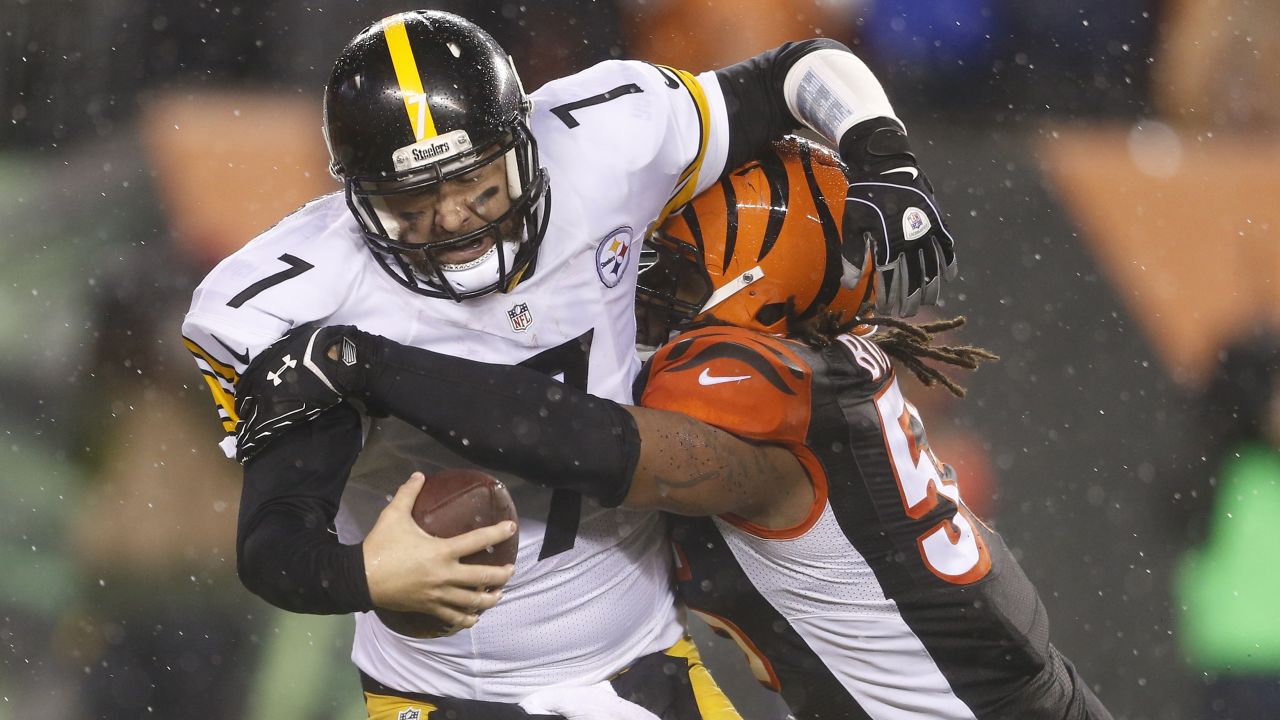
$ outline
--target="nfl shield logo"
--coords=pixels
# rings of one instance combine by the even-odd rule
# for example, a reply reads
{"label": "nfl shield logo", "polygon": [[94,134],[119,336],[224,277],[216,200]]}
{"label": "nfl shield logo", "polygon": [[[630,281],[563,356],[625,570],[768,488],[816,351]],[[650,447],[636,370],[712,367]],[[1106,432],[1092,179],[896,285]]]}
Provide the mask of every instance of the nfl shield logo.
{"label": "nfl shield logo", "polygon": [[908,207],[904,213],[902,219],[903,235],[905,240],[911,241],[923,236],[931,229],[931,224],[928,217],[920,208],[914,207]]}
{"label": "nfl shield logo", "polygon": [[397,716],[397,720],[420,720],[421,716],[421,713],[419,709],[415,707],[411,707],[400,712]]}
{"label": "nfl shield logo", "polygon": [[520,303],[508,310],[508,315],[513,331],[518,332],[522,332],[526,331],[533,321],[532,315],[526,303]]}

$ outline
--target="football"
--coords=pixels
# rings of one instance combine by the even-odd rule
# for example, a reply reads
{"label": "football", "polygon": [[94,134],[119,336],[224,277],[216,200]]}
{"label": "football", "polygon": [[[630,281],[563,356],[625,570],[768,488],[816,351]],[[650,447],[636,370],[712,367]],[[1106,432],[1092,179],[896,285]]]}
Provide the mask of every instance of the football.
{"label": "football", "polygon": [[[426,533],[438,537],[451,537],[505,520],[518,521],[514,503],[505,485],[495,477],[481,470],[457,468],[440,470],[428,476],[414,503],[411,516]],[[418,613],[376,609],[376,614],[388,628],[400,634],[423,639],[448,635],[456,630],[434,616]],[[518,548],[518,534],[497,545],[462,558],[462,562],[472,564],[504,565],[515,561]]]}

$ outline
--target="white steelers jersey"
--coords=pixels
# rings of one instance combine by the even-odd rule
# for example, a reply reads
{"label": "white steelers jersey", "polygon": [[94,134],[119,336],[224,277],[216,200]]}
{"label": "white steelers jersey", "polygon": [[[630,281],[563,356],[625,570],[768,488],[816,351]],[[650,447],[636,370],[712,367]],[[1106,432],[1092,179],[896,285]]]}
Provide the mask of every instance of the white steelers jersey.
{"label": "white steelers jersey", "polygon": [[[611,60],[535,91],[531,125],[552,189],[549,226],[539,252],[535,273],[510,291],[458,302],[421,296],[402,287],[374,261],[340,192],[314,200],[219,264],[198,287],[183,327],[184,337],[210,387],[228,437],[223,449],[233,452],[235,382],[250,359],[293,327],[306,323],[349,324],[409,345],[493,363],[532,363],[568,382],[585,367],[586,391],[628,404],[636,373],[634,299],[639,251],[643,237],[660,219],[714,182],[725,168],[727,120],[718,81],[640,62]],[[514,701],[550,684],[599,682],[644,654],[669,647],[682,635],[670,584],[670,564],[659,515],[581,503],[581,507],[557,508],[550,491],[505,474],[520,515],[520,546],[516,572],[500,603],[474,628],[444,639],[416,640],[393,634],[371,613],[359,614],[352,659],[368,676],[396,690],[496,701]],[[404,423],[389,418],[371,423],[363,450],[347,484],[336,523],[343,543],[360,542],[393,491],[413,472],[468,464]]]}

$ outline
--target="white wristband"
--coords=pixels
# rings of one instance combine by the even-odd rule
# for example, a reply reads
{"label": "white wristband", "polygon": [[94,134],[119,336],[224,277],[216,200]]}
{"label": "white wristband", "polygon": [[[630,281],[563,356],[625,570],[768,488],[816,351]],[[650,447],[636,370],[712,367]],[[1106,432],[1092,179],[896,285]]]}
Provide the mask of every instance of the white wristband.
{"label": "white wristband", "polygon": [[889,117],[900,123],[880,83],[868,67],[852,53],[833,48],[824,48],[804,55],[789,70],[784,80],[784,95],[788,108],[796,118],[834,144],[838,144],[844,132],[857,123],[877,117]]}

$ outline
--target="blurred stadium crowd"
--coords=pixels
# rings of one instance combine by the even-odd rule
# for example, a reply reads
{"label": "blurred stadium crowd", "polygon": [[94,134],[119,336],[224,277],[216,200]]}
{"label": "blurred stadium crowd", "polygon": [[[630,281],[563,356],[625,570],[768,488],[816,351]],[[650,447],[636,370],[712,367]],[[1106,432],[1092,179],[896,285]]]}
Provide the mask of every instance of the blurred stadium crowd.
{"label": "blurred stadium crowd", "polygon": [[[1075,627],[1057,636],[1119,718],[1210,718],[1208,689],[1238,673],[1280,704],[1280,623],[1266,622],[1240,660],[1207,638],[1223,633],[1204,583],[1235,584],[1236,545],[1214,544],[1224,512],[1214,505],[1243,443],[1275,452],[1280,403],[1244,405],[1275,393],[1273,331],[1280,309],[1280,5],[1266,0],[1086,0],[1043,4],[998,0],[752,0],[749,13],[732,0],[476,0],[423,4],[468,15],[514,54],[528,88],[607,58],[641,58],[699,72],[814,33],[847,42],[875,71],[919,144],[960,243],[962,280],[944,310],[969,315],[968,339],[996,350],[1006,361],[973,377],[966,401],[919,391],[939,449],[957,469],[981,515],[994,517],[1059,622]],[[332,190],[320,128],[320,94],[332,58],[352,34],[374,19],[411,6],[390,1],[0,0],[0,235],[9,251],[0,271],[0,454],[0,718],[329,718],[361,716],[360,695],[346,654],[349,619],[289,617],[246,593],[234,576],[234,530],[240,469],[221,457],[208,397],[177,332],[192,286],[214,263],[306,199]],[[731,693],[751,693],[731,649],[706,639]],[[1277,493],[1280,472],[1263,459],[1250,498]],[[1244,563],[1255,594],[1280,592],[1280,580]],[[1233,541],[1264,557],[1280,543],[1264,532]],[[1236,619],[1259,608],[1241,600]]]}

